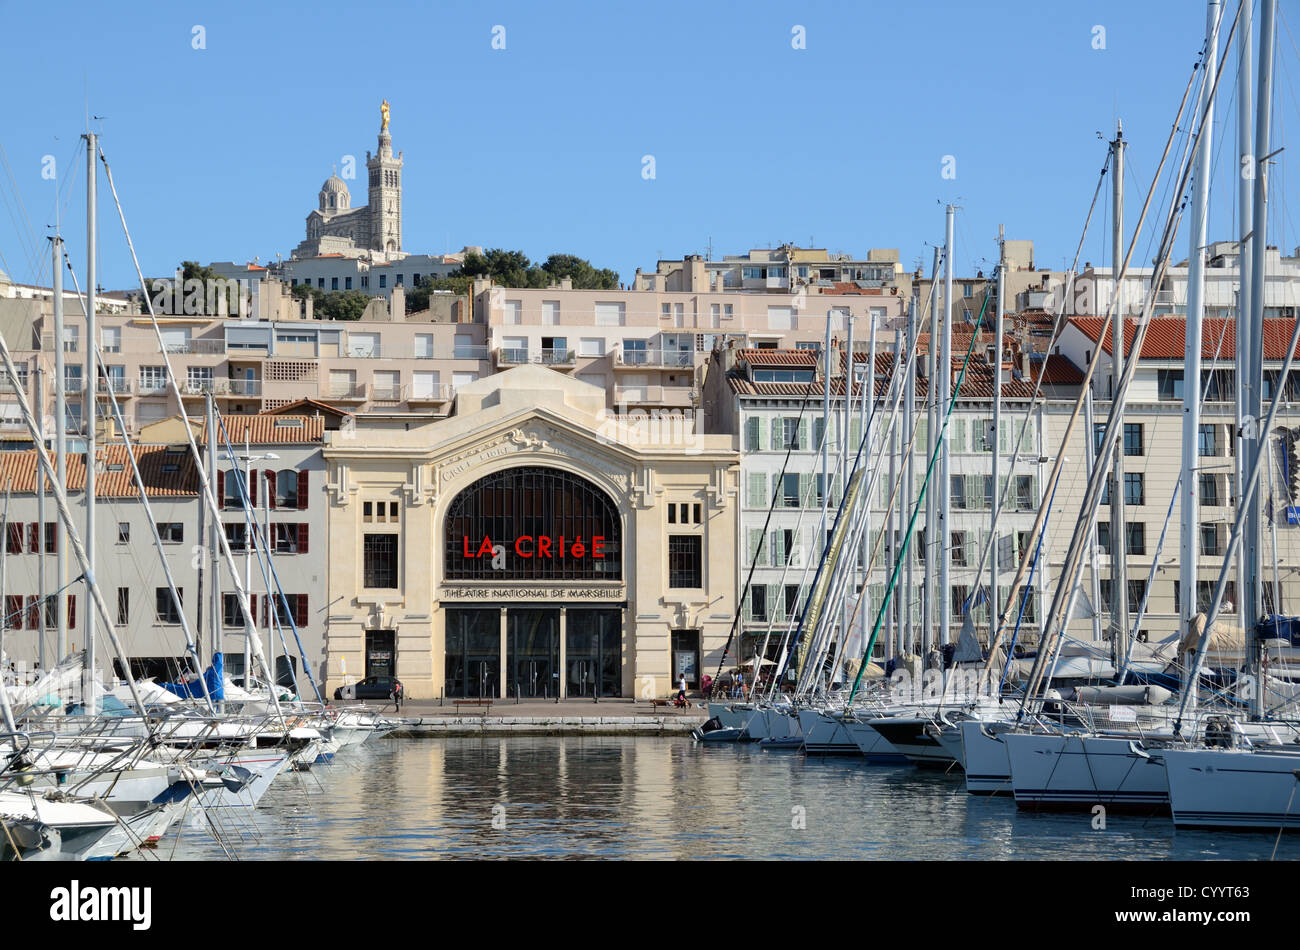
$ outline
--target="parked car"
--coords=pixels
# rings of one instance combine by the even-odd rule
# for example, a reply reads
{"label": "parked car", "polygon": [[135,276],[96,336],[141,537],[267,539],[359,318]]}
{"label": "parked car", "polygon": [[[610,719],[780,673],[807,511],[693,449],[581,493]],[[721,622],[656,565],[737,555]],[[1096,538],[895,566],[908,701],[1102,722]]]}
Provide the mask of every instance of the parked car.
{"label": "parked car", "polygon": [[376,676],[363,679],[356,683],[339,687],[334,691],[334,700],[340,700],[389,699],[395,688],[401,688],[400,680],[390,676]]}

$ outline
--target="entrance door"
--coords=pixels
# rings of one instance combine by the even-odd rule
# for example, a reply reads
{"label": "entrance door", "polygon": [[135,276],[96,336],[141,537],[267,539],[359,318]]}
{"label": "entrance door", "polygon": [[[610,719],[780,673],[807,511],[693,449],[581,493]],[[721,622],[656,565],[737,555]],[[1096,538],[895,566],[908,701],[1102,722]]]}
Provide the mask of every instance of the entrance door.
{"label": "entrance door", "polygon": [[535,608],[512,608],[507,611],[508,646],[507,667],[507,688],[509,697],[540,698],[554,698],[559,688],[559,609]]}
{"label": "entrance door", "polygon": [[395,630],[371,630],[366,632],[366,666],[365,677],[390,677],[395,675]]}
{"label": "entrance door", "polygon": [[622,663],[621,650],[622,638],[621,609],[576,609],[570,608],[567,613],[566,630],[567,696],[572,697],[620,697],[622,688]]}
{"label": "entrance door", "polygon": [[500,615],[498,609],[474,609],[448,608],[446,614],[444,695],[448,697],[497,697],[500,675]]}
{"label": "entrance door", "polygon": [[672,689],[676,689],[680,676],[685,675],[688,688],[698,688],[699,678],[699,652],[700,634],[698,630],[674,630],[671,637],[672,649]]}

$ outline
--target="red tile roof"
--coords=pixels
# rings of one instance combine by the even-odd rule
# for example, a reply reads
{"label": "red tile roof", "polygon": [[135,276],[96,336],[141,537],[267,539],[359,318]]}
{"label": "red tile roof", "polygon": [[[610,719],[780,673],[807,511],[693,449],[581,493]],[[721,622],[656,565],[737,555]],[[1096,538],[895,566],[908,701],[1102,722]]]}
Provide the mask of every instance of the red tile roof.
{"label": "red tile roof", "polygon": [[262,415],[310,415],[316,412],[338,417],[344,417],[354,415],[347,411],[320,401],[307,397],[279,407],[275,409],[264,410]]}
{"label": "red tile roof", "polygon": [[[252,444],[319,444],[324,442],[324,418],[320,416],[259,414],[255,415],[222,415],[221,419],[226,436],[233,444],[238,445],[247,441]],[[202,421],[195,439],[200,442],[206,441],[206,420]],[[294,420],[302,425],[292,425]]]}
{"label": "red tile roof", "polygon": [[737,353],[737,358],[745,361],[754,366],[796,366],[800,367],[815,366],[818,361],[818,351],[802,349],[739,349]]}
{"label": "red tile roof", "polygon": [[[1186,324],[1185,317],[1152,317],[1142,347],[1141,357],[1145,359],[1180,361],[1184,359]],[[1235,360],[1235,318],[1207,318],[1202,321],[1202,357],[1211,359]],[[1264,360],[1280,361],[1284,359],[1286,347],[1295,325],[1290,318],[1266,318],[1263,322]],[[1074,317],[1069,321],[1094,343],[1098,342],[1105,320],[1101,317]],[[1137,328],[1135,322],[1129,320],[1125,327],[1125,349],[1130,352]],[[1105,352],[1110,353],[1111,334],[1108,327],[1105,338],[1101,342]]]}
{"label": "red tile roof", "polygon": [[[147,494],[150,498],[197,496],[198,483],[192,458],[187,448],[184,452],[169,451],[167,446],[135,446],[135,453]],[[97,455],[104,465],[96,478],[96,498],[134,498],[138,496],[125,445],[115,444],[98,448]],[[35,450],[0,452],[0,480],[17,493],[34,493],[37,488],[37,459]],[[69,492],[83,492],[85,488],[85,472],[84,455],[69,453],[66,458],[67,483]]]}

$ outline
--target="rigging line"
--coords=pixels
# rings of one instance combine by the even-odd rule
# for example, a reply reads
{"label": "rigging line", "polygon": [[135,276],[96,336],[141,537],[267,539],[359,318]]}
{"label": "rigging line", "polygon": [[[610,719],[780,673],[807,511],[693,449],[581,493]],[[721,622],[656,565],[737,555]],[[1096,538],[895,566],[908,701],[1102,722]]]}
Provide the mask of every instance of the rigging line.
{"label": "rigging line", "polygon": [[[304,669],[319,703],[325,701],[311,669],[311,665],[300,637],[297,623],[290,608],[272,559],[270,545],[275,543],[271,536],[274,525],[268,525],[263,545],[257,545],[254,550],[268,588],[273,580],[289,621]],[[251,537],[258,534],[256,519],[252,516],[251,499],[247,494],[243,479],[239,478],[236,483],[240,491],[246,526],[251,535],[245,542],[250,543]],[[215,417],[228,453],[233,460],[235,451],[220,413],[212,413]],[[275,616],[274,625],[278,630],[285,655],[289,652],[284,636],[282,622]],[[296,693],[299,693],[296,674],[290,663]],[[267,685],[272,691],[278,684],[278,677]],[[268,609],[268,626],[276,611]],[[265,486],[268,492],[273,490],[271,486]],[[267,549],[263,558],[262,546]]]}
{"label": "rigging line", "polygon": [[[913,509],[903,541],[901,554],[885,591],[881,606],[846,704],[850,705],[857,692],[892,594],[892,589],[897,583],[900,565],[905,560],[910,539],[935,466],[945,445],[947,428],[957,401],[974,350],[976,337],[987,307],[989,297],[987,293],[975,325],[976,332],[972,337],[957,380],[945,412],[944,421],[937,438],[935,449],[930,458],[917,502]],[[950,373],[950,366],[943,370]],[[943,596],[948,596],[948,592],[943,592]]]}
{"label": "rigging line", "polygon": [[[35,231],[27,212],[5,149],[0,141],[0,161],[8,177],[15,203],[21,215],[22,220],[21,224],[25,226],[25,235],[19,222],[15,220],[15,233],[23,242],[23,247],[28,259],[28,265],[32,274],[36,274],[37,262],[40,256],[35,241]],[[11,218],[15,217],[11,209]],[[5,204],[8,208],[8,199]]]}
{"label": "rigging line", "polygon": [[[1071,266],[1068,279],[1062,289],[1062,294],[1051,337],[1047,346],[1048,357],[1063,333],[1068,321],[1066,317],[1069,297],[1073,289],[1075,271],[1085,243],[1087,235],[1113,155],[1112,150],[1108,149],[1098,179]],[[990,632],[989,647],[991,658],[1001,636],[1001,627],[1005,624],[1028,567],[1023,553],[1020,566],[1008,589],[1007,607],[1001,615],[996,627],[992,625],[993,611],[990,607]],[[1045,361],[1036,381],[1011,461],[1011,471],[1018,461],[1025,432],[1034,411],[1038,409],[1047,365]],[[1064,449],[1072,427],[1068,425],[1049,482],[1060,477]],[[991,537],[981,551],[975,577],[983,576],[987,558],[991,556],[993,540]],[[1040,515],[1030,533],[1031,538],[1044,530],[1047,515]],[[1009,497],[1009,482],[998,502],[1001,507]],[[991,661],[985,670],[986,677],[991,668]]]}
{"label": "rigging line", "polygon": [[[1144,617],[1166,538],[1168,528],[1182,481],[1186,473],[1181,473],[1175,483],[1170,503],[1153,557],[1152,563],[1147,582],[1129,637],[1129,645],[1125,655],[1125,661],[1119,672],[1118,685],[1123,685],[1127,676],[1141,622]],[[1223,320],[1219,335],[1211,362],[1212,367],[1219,362],[1229,321]],[[1209,387],[1202,387],[1198,407],[1203,411],[1208,401]],[[1200,380],[1192,382],[1200,386]],[[1186,485],[1186,490],[1190,491],[1191,487]],[[1127,538],[1125,545],[1127,551]]]}
{"label": "rigging line", "polygon": [[[174,397],[183,414],[184,404],[179,385],[144,278],[115,185],[111,170],[101,144],[99,154],[137,276],[144,294],[144,298],[166,370],[166,377]],[[245,615],[245,633],[256,661],[260,663],[269,680],[273,675],[268,671],[248,599],[248,594],[239,575],[228,540],[223,531],[214,533]],[[220,522],[218,505],[191,427],[187,424],[183,426],[198,478],[202,496],[214,521]],[[270,694],[275,714],[283,724],[284,716],[274,690]]]}
{"label": "rigging line", "polygon": [[[131,468],[133,481],[139,494],[143,509],[180,623],[185,641],[186,652],[192,659],[206,705],[212,713],[216,712],[209,695],[197,649],[163,543],[153,513],[144,481],[139,469],[135,450],[127,436],[125,420],[114,387],[110,385],[106,387],[113,415],[121,429],[121,436]],[[87,413],[83,412],[83,419],[89,427],[94,427],[101,412],[97,395],[99,373],[109,380],[107,368],[97,341],[88,338],[86,343],[96,360],[98,372],[93,379],[86,381],[86,402],[90,403],[89,419],[85,420]],[[83,313],[89,313],[89,302],[81,291],[75,271],[69,259],[67,265],[73,280],[74,291],[81,303]],[[86,465],[98,465],[98,459],[87,458]],[[106,420],[108,413],[106,408],[102,413]]]}
{"label": "rigging line", "polygon": [[[1118,437],[1117,410],[1121,409],[1138,362],[1134,359],[1128,361],[1119,386],[1112,399],[1112,406],[1103,441],[1081,510],[1087,513],[1076,525],[1061,577],[1069,583],[1059,583],[1043,627],[1041,642],[1047,642],[1049,630],[1058,637],[1062,631],[1052,629],[1053,620],[1062,629],[1068,625],[1068,612],[1076,597],[1082,556],[1081,531],[1090,529],[1100,496],[1101,481],[1110,474],[1109,461]],[[1156,268],[1130,350],[1140,354],[1155,303],[1155,289],[1163,280],[1185,203],[1181,200],[1169,210]],[[1157,182],[1175,142],[1178,128],[1196,78],[1198,63],[1188,81],[1152,184],[1143,203],[1134,237],[1129,243],[1122,269],[1117,267],[1117,282],[1121,283],[1128,275],[1137,243],[1137,236],[1150,210]],[[1040,650],[1018,716],[1024,717],[1028,702],[1044,672],[1045,651]],[[1113,319],[1125,319],[1118,311],[1118,297],[1111,301],[1101,330],[1103,338]],[[1084,385],[1089,386],[1099,364],[1103,347],[1099,344],[1085,374]],[[1184,160],[1180,170],[1181,183],[1175,194],[1183,196],[1190,168]],[[1226,61],[1221,59],[1206,106],[1210,106]],[[1067,428],[1066,439],[1075,424],[1083,402],[1082,393]],[[1228,36],[1229,45],[1239,19],[1235,19]]]}

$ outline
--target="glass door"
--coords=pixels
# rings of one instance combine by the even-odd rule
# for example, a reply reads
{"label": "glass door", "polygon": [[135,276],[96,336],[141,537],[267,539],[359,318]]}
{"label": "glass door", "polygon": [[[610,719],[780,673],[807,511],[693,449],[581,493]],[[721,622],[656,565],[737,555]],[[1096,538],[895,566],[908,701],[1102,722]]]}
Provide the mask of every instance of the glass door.
{"label": "glass door", "polygon": [[567,694],[571,699],[595,696],[616,697],[622,696],[621,611],[616,609],[571,609],[566,614],[566,633]]}
{"label": "glass door", "polygon": [[509,697],[534,698],[555,698],[559,687],[558,609],[536,608],[509,609],[507,614],[508,646],[507,668],[508,674],[507,688]]}

